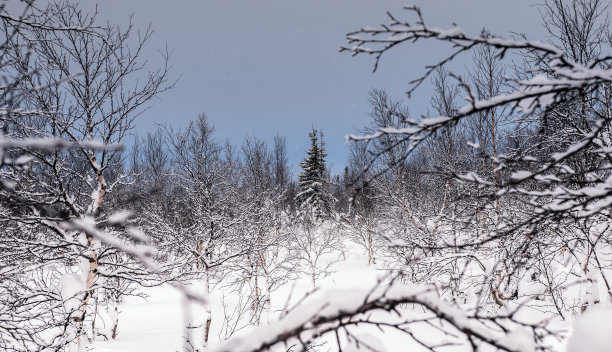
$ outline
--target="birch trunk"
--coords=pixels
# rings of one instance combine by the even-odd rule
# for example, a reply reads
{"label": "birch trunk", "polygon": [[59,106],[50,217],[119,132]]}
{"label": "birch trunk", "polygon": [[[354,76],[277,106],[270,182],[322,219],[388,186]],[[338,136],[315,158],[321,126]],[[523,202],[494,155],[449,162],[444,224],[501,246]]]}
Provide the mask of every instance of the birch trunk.
{"label": "birch trunk", "polygon": [[[80,306],[80,317],[76,319],[77,327],[77,338],[78,352],[84,351],[85,343],[82,338],[85,332],[85,326],[84,325],[90,300],[93,294],[93,287],[97,277],[98,263],[98,255],[95,246],[94,236],[86,235],[89,265],[86,277],[84,289],[85,293]],[[100,171],[97,171],[98,175],[98,188],[92,195],[92,202],[88,212],[89,216],[95,217],[106,193],[106,186],[105,181]],[[96,158],[94,156],[92,159],[95,164]]]}
{"label": "birch trunk", "polygon": [[[210,302],[205,305],[205,316],[204,337],[204,341],[203,346],[205,350],[208,346],[208,343],[211,323],[212,321],[212,315]],[[209,297],[210,293],[210,283],[208,270],[206,270],[204,282],[205,297]]]}

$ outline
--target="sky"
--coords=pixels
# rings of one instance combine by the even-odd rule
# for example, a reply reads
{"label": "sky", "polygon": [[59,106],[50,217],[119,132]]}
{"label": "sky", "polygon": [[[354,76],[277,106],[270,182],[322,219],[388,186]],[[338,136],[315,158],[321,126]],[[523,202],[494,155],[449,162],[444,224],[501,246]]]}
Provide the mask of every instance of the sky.
{"label": "sky", "polygon": [[[308,134],[313,126],[323,131],[332,173],[340,173],[348,159],[348,147],[344,137],[369,123],[368,92],[374,88],[387,90],[395,99],[404,99],[409,81],[424,72],[424,67],[449,51],[447,46],[426,43],[396,49],[384,57],[377,73],[372,72],[374,61],[372,57],[355,57],[338,51],[347,33],[365,26],[386,23],[386,10],[399,17],[406,13],[402,8],[407,2],[394,0],[184,0],[163,1],[142,0],[103,0],[98,5],[99,19],[124,26],[132,13],[136,28],[144,28],[150,23],[155,31],[143,55],[153,67],[161,62],[158,50],[167,47],[171,52],[172,76],[179,79],[175,88],[163,94],[137,121],[136,132],[141,136],[156,128],[154,122],[170,124],[176,128],[184,127],[200,113],[205,113],[216,129],[216,138],[238,145],[248,136],[255,136],[271,142],[275,134],[286,136],[290,162],[294,175],[299,172],[298,162],[303,159],[309,143]],[[421,7],[427,24],[439,27],[451,27],[454,22],[469,34],[476,34],[484,27],[504,37],[509,37],[511,32],[525,33],[534,39],[541,39],[541,25],[536,0],[421,0],[413,3]],[[407,102],[412,115],[426,114],[429,104],[429,87],[424,86]],[[95,2],[82,0],[83,6],[93,8]]]}

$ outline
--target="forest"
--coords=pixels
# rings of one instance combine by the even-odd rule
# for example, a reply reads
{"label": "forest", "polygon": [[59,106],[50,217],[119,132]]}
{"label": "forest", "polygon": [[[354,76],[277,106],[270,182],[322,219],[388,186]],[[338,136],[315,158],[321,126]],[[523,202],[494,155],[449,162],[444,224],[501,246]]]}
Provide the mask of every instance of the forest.
{"label": "forest", "polygon": [[[419,7],[410,4],[397,13],[387,13],[387,23],[349,31],[339,49],[344,56],[367,56],[375,72],[384,58],[423,42],[437,42],[446,51],[427,67],[416,67],[405,99],[394,99],[388,90],[373,88],[369,93],[369,124],[346,129],[350,158],[340,173],[332,173],[327,161],[326,132],[315,127],[302,133],[309,145],[295,173],[289,162],[286,137],[278,135],[271,140],[251,136],[238,145],[218,133],[204,111],[183,126],[161,123],[145,133],[136,132],[135,121],[179,82],[168,49],[159,51],[162,61],[150,61],[144,53],[154,29],[112,24],[72,0],[0,2],[1,37],[0,178],[0,350],[5,351],[368,351],[608,351],[612,338],[612,80],[612,34],[605,0],[545,0],[538,7],[546,41],[536,41],[519,34],[505,38],[487,30],[469,34],[456,25],[444,29],[429,23]],[[415,116],[409,110],[411,93],[428,88],[427,115]],[[165,316],[150,317],[162,305]],[[154,320],[161,330],[146,327]]]}

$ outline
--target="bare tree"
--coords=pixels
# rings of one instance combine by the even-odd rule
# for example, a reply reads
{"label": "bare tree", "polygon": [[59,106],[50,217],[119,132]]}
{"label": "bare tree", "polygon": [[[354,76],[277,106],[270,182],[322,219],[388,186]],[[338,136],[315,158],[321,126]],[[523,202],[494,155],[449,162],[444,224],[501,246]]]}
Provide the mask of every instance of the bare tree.
{"label": "bare tree", "polygon": [[[486,80],[467,81],[454,75],[466,98],[462,107],[436,110],[440,116],[414,120],[401,113],[392,113],[403,125],[378,127],[364,136],[352,136],[353,140],[389,144],[376,153],[365,169],[363,186],[378,182],[397,165],[417,157],[434,138],[444,137],[444,131],[457,132],[467,120],[481,117],[490,124],[482,148],[490,163],[485,169],[476,167],[451,164],[445,170],[457,184],[464,185],[468,191],[454,214],[447,214],[449,226],[439,225],[435,240],[426,241],[404,236],[402,242],[389,235],[390,246],[412,252],[435,253],[439,260],[455,264],[459,291],[471,287],[477,291],[471,300],[448,299],[437,287],[416,289],[413,284],[429,280],[429,275],[382,282],[353,301],[354,305],[337,301],[332,296],[298,305],[294,315],[251,339],[233,339],[218,350],[247,351],[265,350],[275,346],[297,346],[306,351],[309,343],[322,336],[336,341],[340,350],[344,339],[361,340],[351,325],[368,324],[401,331],[426,349],[441,350],[446,346],[418,334],[409,326],[425,321],[439,328],[445,341],[476,350],[486,349],[486,345],[503,351],[551,350],[546,338],[558,335],[551,322],[575,310],[584,310],[598,302],[591,287],[600,278],[607,287],[606,268],[610,265],[602,256],[602,246],[609,244],[609,216],[612,199],[609,184],[610,149],[607,144],[611,120],[608,111],[608,87],[612,78],[609,53],[601,47],[588,47],[588,42],[598,43],[588,32],[598,27],[596,18],[602,8],[598,0],[569,2],[553,1],[545,3],[543,12],[547,28],[552,28],[556,38],[582,38],[581,43],[543,43],[520,39],[509,40],[489,35],[470,36],[457,27],[443,29],[427,25],[417,7],[405,7],[413,19],[403,20],[389,14],[390,22],[379,27],[367,27],[347,35],[350,45],[341,49],[355,55],[366,54],[376,56],[376,68],[381,57],[400,45],[426,40],[448,43],[452,48],[450,53],[428,67],[423,75],[412,82],[409,93],[460,55],[486,49],[500,60],[512,52],[539,58],[541,69],[524,72],[506,81],[509,91],[481,89]],[[506,112],[516,123],[516,129],[502,142],[495,125]],[[550,116],[566,130],[546,136],[540,132]],[[410,309],[398,310],[395,299],[412,304],[429,313],[426,317],[415,317]],[[376,319],[372,309],[397,312],[399,323]],[[576,284],[585,296],[573,302],[563,291]],[[522,319],[522,313],[537,309],[543,320],[529,322]],[[494,214],[493,226],[482,226],[478,213]],[[402,152],[400,158],[382,169],[390,150]],[[430,226],[414,221],[411,226],[421,227],[428,234]],[[454,164],[464,151],[447,159]],[[469,141],[463,140],[452,147],[463,148]],[[354,290],[341,297],[358,295]],[[477,229],[487,229],[476,236]]]}
{"label": "bare tree", "polygon": [[[117,253],[100,244],[92,231],[78,230],[86,224],[105,224],[108,216],[103,205],[115,188],[124,181],[125,176],[114,172],[121,155],[119,145],[133,127],[134,120],[154,97],[172,86],[168,79],[169,68],[167,64],[159,70],[147,71],[140,58],[141,50],[152,33],[150,29],[143,33],[134,44],[128,44],[133,37],[132,25],[124,30],[112,25],[98,26],[95,15],[86,13],[73,3],[63,1],[52,3],[42,9],[30,13],[16,31],[10,32],[16,22],[9,15],[2,18],[6,44],[3,48],[3,57],[7,59],[6,74],[16,80],[15,89],[22,92],[19,109],[37,112],[26,115],[8,115],[4,120],[6,128],[20,139],[60,141],[71,148],[56,149],[57,141],[44,150],[32,145],[24,145],[21,150],[31,156],[32,167],[12,175],[13,182],[20,184],[9,196],[18,203],[27,205],[6,219],[34,227],[31,237],[20,245],[33,253],[27,263],[19,263],[31,274],[39,270],[57,272],[56,280],[41,285],[60,285],[61,291],[47,298],[48,306],[33,304],[35,314],[50,308],[50,314],[59,314],[62,309],[69,317],[60,325],[54,325],[57,319],[50,319],[52,337],[43,342],[53,345],[70,344],[72,349],[82,348],[86,332],[85,321],[89,317],[97,289],[105,285],[105,278],[115,276],[113,257]],[[133,78],[145,75],[140,84],[131,85]],[[41,330],[34,329],[31,336],[36,336]],[[42,290],[32,295],[45,294]]]}
{"label": "bare tree", "polygon": [[[191,122],[185,130],[175,132],[169,127],[162,128],[166,148],[171,157],[171,167],[168,171],[168,186],[170,190],[163,193],[163,201],[149,203],[145,208],[145,213],[142,220],[142,226],[151,233],[160,251],[168,255],[165,259],[167,270],[174,272],[173,277],[180,282],[193,283],[206,298],[210,294],[212,282],[223,275],[223,266],[248,251],[249,243],[244,243],[239,236],[238,227],[245,219],[246,214],[237,209],[238,199],[238,183],[234,156],[232,151],[223,155],[224,149],[213,137],[214,128],[209,124],[206,115],[202,114],[196,120]],[[188,322],[185,349],[202,351],[208,343],[212,321],[211,308],[209,302],[202,307],[200,301],[189,308],[192,319]]]}

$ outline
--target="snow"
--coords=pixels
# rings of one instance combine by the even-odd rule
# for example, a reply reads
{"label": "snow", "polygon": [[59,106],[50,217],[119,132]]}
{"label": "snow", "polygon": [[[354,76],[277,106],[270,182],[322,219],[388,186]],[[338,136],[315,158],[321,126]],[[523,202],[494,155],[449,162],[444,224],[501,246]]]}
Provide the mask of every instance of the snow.
{"label": "snow", "polygon": [[533,175],[531,172],[525,171],[518,171],[511,174],[510,179],[514,180],[515,181],[522,181],[526,179],[531,177]]}
{"label": "snow", "polygon": [[369,352],[373,351],[382,352],[386,352],[388,351],[385,346],[381,339],[371,334],[367,333],[363,333],[356,336],[356,340],[352,340],[348,341],[342,348],[343,351],[350,352]]}
{"label": "snow", "polygon": [[589,140],[584,140],[577,143],[571,145],[566,151],[559,153],[554,153],[552,154],[552,158],[556,161],[560,161],[564,159],[582,149],[587,146],[590,142]]}
{"label": "snow", "polygon": [[118,317],[118,335],[115,340],[103,341],[96,341],[93,345],[93,352],[111,352],[156,351],[163,352],[181,350],[182,343],[183,321],[181,306],[181,293],[169,285],[146,289],[150,298],[146,300],[135,297],[128,297],[120,308],[120,313]]}
{"label": "snow", "polygon": [[531,331],[526,328],[520,328],[510,332],[502,341],[507,345],[513,346],[517,351],[526,352],[534,352],[536,351],[535,347],[533,343],[533,339]]}
{"label": "snow", "polygon": [[140,260],[140,262],[147,266],[151,271],[156,272],[158,269],[157,265],[152,259],[155,249],[149,246],[136,246],[128,245],[111,233],[98,230],[93,224],[91,219],[76,219],[69,223],[64,224],[64,228],[82,231],[82,234],[86,234],[93,237],[101,242],[120,249],[126,253],[135,257]]}
{"label": "snow", "polygon": [[20,148],[29,148],[38,150],[44,152],[51,152],[59,148],[64,148],[68,146],[67,142],[61,139],[57,138],[31,138],[15,139],[0,137],[0,149],[13,147]]}
{"label": "snow", "polygon": [[118,225],[122,225],[126,223],[129,218],[132,214],[130,211],[121,211],[115,213],[110,216],[109,215],[108,222],[109,224]]}
{"label": "snow", "polygon": [[22,155],[18,157],[14,162],[15,165],[24,165],[30,163],[34,158],[33,156],[29,155]]}
{"label": "snow", "polygon": [[[169,284],[164,286],[144,289],[149,299],[129,297],[120,305],[119,324],[119,334],[115,340],[104,341],[102,338],[94,343],[92,352],[155,351],[161,352],[182,350],[184,333],[183,327],[182,294]],[[273,320],[277,319],[287,301],[290,307],[299,301],[305,294],[312,293],[309,297],[319,303],[323,309],[319,314],[325,313],[325,302],[330,299],[344,308],[362,301],[366,292],[362,288],[374,286],[383,274],[376,266],[367,266],[367,257],[356,247],[345,255],[345,260],[335,263],[332,268],[333,274],[317,281],[317,289],[312,292],[312,284],[307,276],[286,284],[272,294],[273,310]],[[220,347],[220,327],[223,317],[222,296],[236,296],[231,291],[225,292],[221,289],[214,290],[210,298],[213,317],[212,321],[210,346],[214,349]],[[280,323],[270,324],[286,324],[288,320],[294,323],[308,319],[315,312],[303,309],[290,314]],[[239,332],[237,336],[248,337],[244,344],[251,347],[253,338],[264,339],[264,334],[252,335],[252,327]],[[376,341],[377,329],[367,330],[360,335],[366,343],[378,346]],[[104,319],[108,325],[112,318],[104,312]],[[352,295],[356,290],[362,290],[362,296]],[[394,351],[393,344],[387,351]],[[240,350],[232,347],[231,352]],[[191,286],[193,292],[198,288]]]}
{"label": "snow", "polygon": [[84,291],[84,282],[80,276],[76,274],[72,273],[68,273],[63,275],[60,284],[60,288],[61,296],[64,302],[64,306],[67,312],[71,312],[77,310],[81,303],[81,301],[78,296],[80,293]]}
{"label": "snow", "polygon": [[[408,285],[398,282],[388,285],[376,285],[385,280],[384,261],[379,261],[379,266],[367,266],[367,258],[357,246],[352,245],[343,259],[332,266],[333,274],[318,281],[316,290],[312,290],[309,277],[302,277],[284,285],[272,295],[272,323],[258,327],[248,327],[238,332],[227,342],[222,341],[221,323],[223,319],[222,297],[235,295],[217,285],[210,298],[212,314],[211,340],[209,344],[211,351],[249,351],[258,346],[265,346],[278,340],[283,333],[297,327],[314,328],[310,323],[313,319],[325,319],[348,313],[367,302],[382,298],[381,302],[407,298],[422,302],[426,307],[434,309],[454,326],[463,331],[475,331],[486,341],[506,348],[510,351],[535,351],[529,329],[517,330],[506,336],[498,331],[485,329],[481,324],[469,319],[464,311],[443,301],[432,287]],[[104,341],[100,339],[94,343],[92,352],[147,351],[166,351],[181,350],[184,336],[182,302],[182,294],[168,285],[146,289],[149,299],[145,301],[139,298],[129,298],[120,306],[119,323],[119,336],[114,340]],[[381,330],[375,326],[361,325],[351,330],[352,336],[340,336],[340,341],[345,351],[371,351],[370,346],[378,351],[425,351],[419,344],[402,333],[387,328],[381,336]],[[428,341],[442,344],[447,338],[436,329],[423,324],[416,324],[410,329]],[[399,318],[395,315],[375,310],[367,314],[374,320],[392,322]],[[335,337],[330,336],[321,350],[337,350]],[[413,311],[414,317],[432,317],[420,308]],[[282,313],[288,301],[291,308],[306,296],[301,305],[289,309],[287,314]],[[316,333],[315,329],[301,336],[306,339]],[[105,318],[108,323],[113,319],[112,315],[107,314]],[[472,305],[477,300],[473,293],[467,293],[472,295]],[[285,351],[284,344],[280,344],[278,351]],[[460,347],[446,351],[464,351]],[[290,339],[289,344],[298,343]],[[192,314],[198,310],[191,310]]]}
{"label": "snow", "polygon": [[465,35],[461,28],[456,26],[452,28],[446,30],[438,29],[440,30],[436,29],[438,33],[437,37],[440,39],[445,39],[451,37],[460,37],[465,36]]}
{"label": "snow", "polygon": [[573,331],[568,343],[567,352],[610,352],[612,345],[612,307],[595,306],[586,310],[587,311],[575,321]]}
{"label": "snow", "polygon": [[79,143],[79,146],[83,148],[98,151],[118,151],[123,150],[123,145],[121,144],[107,144],[101,141],[95,140],[84,140]]}

